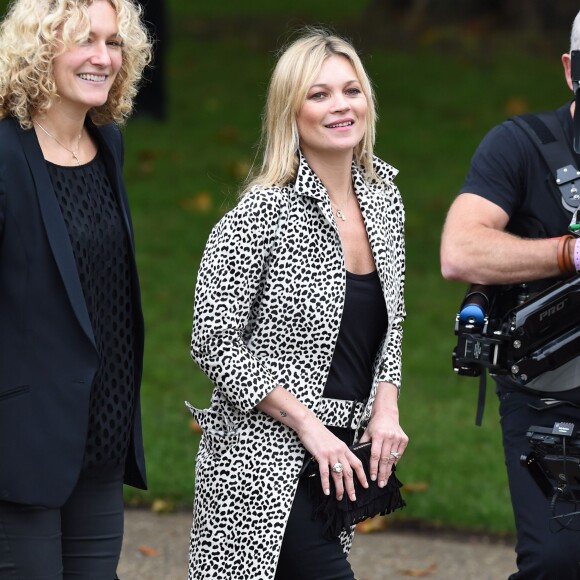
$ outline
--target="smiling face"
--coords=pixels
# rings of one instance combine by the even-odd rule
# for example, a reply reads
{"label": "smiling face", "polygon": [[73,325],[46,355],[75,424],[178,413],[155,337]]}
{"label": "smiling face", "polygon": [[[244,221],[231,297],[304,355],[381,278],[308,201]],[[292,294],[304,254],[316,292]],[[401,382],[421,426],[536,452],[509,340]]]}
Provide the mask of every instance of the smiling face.
{"label": "smiling face", "polygon": [[300,147],[307,158],[313,155],[325,156],[329,154],[344,153],[352,154],[353,149],[360,143],[364,136],[366,128],[367,100],[355,71],[349,60],[345,56],[333,55],[325,60],[318,75],[309,89],[304,103],[298,113],[296,121],[300,140]]}
{"label": "smiling face", "polygon": [[71,110],[78,110],[85,113],[91,108],[103,105],[107,100],[109,92],[122,64],[122,42],[118,35],[117,16],[113,6],[106,0],[95,0],[88,9],[90,21],[90,31],[88,37],[66,50],[54,59],[53,66],[54,76],[59,97],[59,107]]}

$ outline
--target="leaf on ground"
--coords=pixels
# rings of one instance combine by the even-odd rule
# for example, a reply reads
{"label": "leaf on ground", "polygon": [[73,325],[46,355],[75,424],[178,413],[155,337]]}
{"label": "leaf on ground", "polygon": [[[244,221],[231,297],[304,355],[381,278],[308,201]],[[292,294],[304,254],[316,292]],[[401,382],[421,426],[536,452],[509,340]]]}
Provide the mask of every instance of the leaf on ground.
{"label": "leaf on ground", "polygon": [[158,156],[157,152],[153,150],[146,149],[138,151],[138,170],[141,175],[148,175],[154,172],[156,163]]}
{"label": "leaf on ground", "polygon": [[436,572],[437,570],[437,564],[433,563],[428,566],[428,567],[420,569],[418,568],[406,569],[400,570],[400,573],[406,576],[413,577],[426,577]]}
{"label": "leaf on ground", "polygon": [[356,525],[356,532],[361,533],[372,533],[385,530],[389,524],[387,518],[379,515],[365,520],[360,522]]}
{"label": "leaf on ground", "polygon": [[200,425],[198,424],[196,420],[192,418],[189,423],[191,431],[194,433],[202,433],[202,429]]}
{"label": "leaf on ground", "polygon": [[212,197],[210,193],[206,191],[201,191],[195,195],[188,198],[182,199],[179,203],[181,207],[187,210],[197,212],[206,212],[210,210],[213,206],[213,202]]}
{"label": "leaf on ground", "polygon": [[240,138],[241,136],[240,131],[237,127],[233,126],[225,126],[220,130],[218,134],[220,141],[228,143],[239,143],[241,139]]}
{"label": "leaf on ground", "polygon": [[528,112],[530,108],[528,101],[524,98],[520,97],[511,97],[507,99],[504,105],[504,111],[507,116],[519,115]]}
{"label": "leaf on ground", "polygon": [[229,174],[237,179],[242,179],[246,177],[249,173],[253,164],[247,159],[239,159],[239,160],[229,163],[227,169]]}
{"label": "leaf on ground", "polygon": [[174,511],[174,506],[173,502],[165,499],[156,499],[152,502],[151,509],[155,513],[170,513]]}
{"label": "leaf on ground", "polygon": [[160,552],[159,550],[153,547],[141,544],[138,548],[138,551],[143,555],[147,557],[155,557],[159,556]]}
{"label": "leaf on ground", "polygon": [[427,482],[423,481],[419,481],[417,482],[409,482],[405,483],[401,489],[401,493],[418,493],[427,491],[431,485]]}

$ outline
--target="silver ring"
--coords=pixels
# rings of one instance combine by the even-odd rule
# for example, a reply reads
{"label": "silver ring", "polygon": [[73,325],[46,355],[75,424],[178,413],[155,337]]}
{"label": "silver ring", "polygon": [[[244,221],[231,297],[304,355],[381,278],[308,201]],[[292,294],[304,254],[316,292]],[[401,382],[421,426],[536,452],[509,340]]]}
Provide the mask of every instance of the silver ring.
{"label": "silver ring", "polygon": [[331,471],[335,473],[342,473],[343,471],[343,466],[340,462],[336,462],[331,468]]}
{"label": "silver ring", "polygon": [[393,458],[397,459],[399,458],[401,454],[399,452],[395,451],[391,451],[390,454]]}

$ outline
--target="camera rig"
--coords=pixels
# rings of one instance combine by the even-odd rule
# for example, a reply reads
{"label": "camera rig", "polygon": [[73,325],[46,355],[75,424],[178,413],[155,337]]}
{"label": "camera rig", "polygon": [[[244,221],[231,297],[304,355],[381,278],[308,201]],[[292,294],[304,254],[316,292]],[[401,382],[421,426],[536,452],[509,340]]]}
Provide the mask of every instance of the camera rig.
{"label": "camera rig", "polygon": [[550,503],[551,513],[551,519],[562,528],[572,529],[579,531],[577,524],[572,528],[571,524],[580,513],[580,435],[576,431],[574,423],[562,422],[556,422],[552,428],[531,425],[526,434],[530,447],[530,453],[520,456],[520,462],[528,471],[543,494]]}
{"label": "camera rig", "polygon": [[558,282],[535,294],[524,284],[505,287],[474,285],[470,286],[456,315],[455,328],[457,343],[452,356],[453,369],[458,375],[478,377],[486,370],[495,375],[508,375],[523,386],[544,372],[556,369],[580,354],[580,274],[568,279]]}
{"label": "camera rig", "polygon": [[573,423],[556,422],[553,428],[530,425],[526,434],[531,450],[527,455],[522,455],[520,459],[522,465],[526,467],[547,499],[567,501],[576,503],[580,502],[580,439]]}

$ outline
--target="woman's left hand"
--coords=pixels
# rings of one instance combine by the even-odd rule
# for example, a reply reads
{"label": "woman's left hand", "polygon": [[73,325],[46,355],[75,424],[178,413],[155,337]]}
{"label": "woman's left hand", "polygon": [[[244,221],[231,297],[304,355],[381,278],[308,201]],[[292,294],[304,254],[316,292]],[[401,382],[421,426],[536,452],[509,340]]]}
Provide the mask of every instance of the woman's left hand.
{"label": "woman's left hand", "polygon": [[378,484],[381,488],[385,486],[392,471],[393,465],[399,461],[403,455],[408,443],[408,437],[399,424],[399,415],[397,402],[398,392],[397,388],[389,383],[379,383],[369,423],[359,443],[371,441],[370,477],[374,481],[378,480]]}

